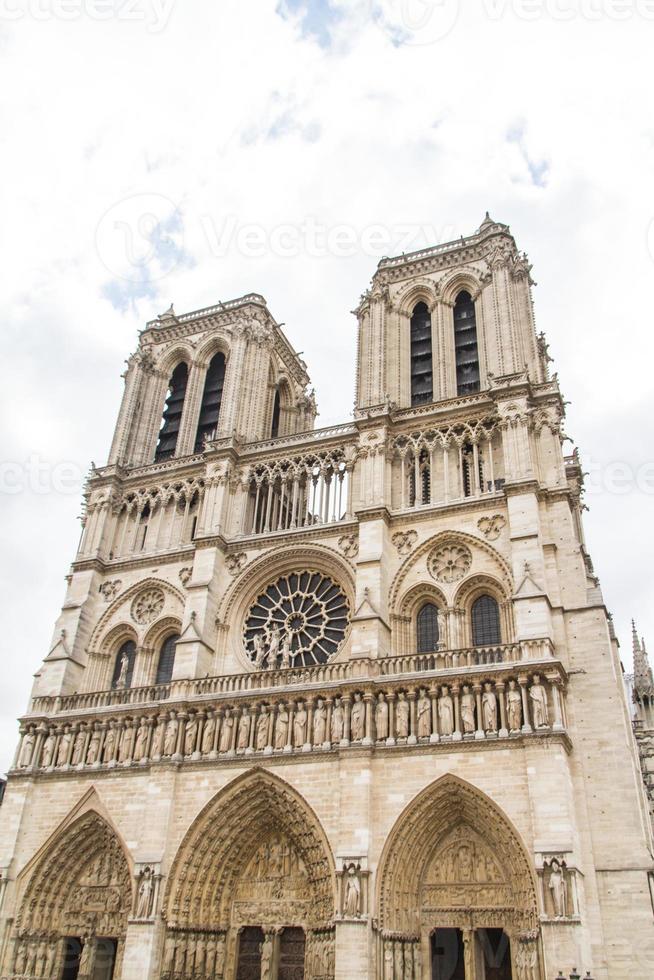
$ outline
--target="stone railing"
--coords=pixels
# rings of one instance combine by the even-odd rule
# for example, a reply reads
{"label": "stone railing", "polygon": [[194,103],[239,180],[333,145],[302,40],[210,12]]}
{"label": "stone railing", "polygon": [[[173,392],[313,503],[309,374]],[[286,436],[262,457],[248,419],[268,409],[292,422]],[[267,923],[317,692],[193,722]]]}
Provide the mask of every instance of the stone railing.
{"label": "stone railing", "polygon": [[48,715],[127,705],[146,705],[171,698],[182,699],[293,687],[311,688],[359,679],[427,672],[439,672],[462,668],[483,668],[488,665],[511,664],[523,661],[545,661],[554,659],[554,648],[550,639],[542,638],[508,644],[387,657],[378,659],[362,658],[340,662],[336,661],[309,667],[296,667],[173,681],[168,684],[73,694],[65,696],[38,696],[31,700],[30,715]]}
{"label": "stone railing", "polygon": [[53,771],[66,772],[174,761],[231,758],[259,753],[268,755],[341,749],[354,745],[382,748],[507,739],[565,731],[565,715],[562,695],[567,677],[559,662],[548,659],[543,662],[500,663],[427,672],[418,677],[379,674],[375,676],[340,678],[334,675],[304,692],[282,687],[204,695],[201,700],[172,699],[165,703],[142,705],[124,704],[98,717],[81,716],[57,720],[24,717],[14,772]]}

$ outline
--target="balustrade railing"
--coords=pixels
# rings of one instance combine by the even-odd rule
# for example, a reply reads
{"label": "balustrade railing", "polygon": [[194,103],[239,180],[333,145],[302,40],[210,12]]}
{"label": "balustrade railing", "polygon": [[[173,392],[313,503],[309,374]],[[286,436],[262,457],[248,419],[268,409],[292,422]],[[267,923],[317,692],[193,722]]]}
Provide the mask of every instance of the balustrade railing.
{"label": "balustrade railing", "polygon": [[309,667],[296,667],[175,680],[167,684],[81,693],[55,697],[39,696],[32,699],[30,714],[45,715],[125,705],[146,705],[164,700],[235,694],[242,692],[265,691],[288,687],[313,687],[368,678],[397,676],[423,672],[435,674],[465,668],[471,669],[533,661],[554,660],[554,650],[551,640],[542,638],[508,644],[387,657],[377,659],[367,658],[330,662]]}

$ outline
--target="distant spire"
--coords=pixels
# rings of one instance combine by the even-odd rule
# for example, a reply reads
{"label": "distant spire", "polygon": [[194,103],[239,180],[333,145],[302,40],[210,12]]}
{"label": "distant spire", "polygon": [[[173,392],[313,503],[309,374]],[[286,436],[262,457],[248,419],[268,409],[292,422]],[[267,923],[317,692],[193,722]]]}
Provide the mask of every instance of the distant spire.
{"label": "distant spire", "polygon": [[479,228],[479,232],[486,230],[486,228],[492,227],[495,223],[491,218],[488,211],[485,213],[485,217],[481,224]]}
{"label": "distant spire", "polygon": [[654,679],[650,665],[644,641],[639,638],[634,620],[632,620],[632,639],[634,670],[634,689],[637,694],[653,696],[654,691]]}

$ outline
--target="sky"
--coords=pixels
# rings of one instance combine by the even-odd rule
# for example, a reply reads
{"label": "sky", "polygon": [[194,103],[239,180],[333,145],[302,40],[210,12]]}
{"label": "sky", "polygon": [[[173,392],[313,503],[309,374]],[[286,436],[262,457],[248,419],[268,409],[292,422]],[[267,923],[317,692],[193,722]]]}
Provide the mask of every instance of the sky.
{"label": "sky", "polygon": [[3,289],[0,293],[0,507],[2,554],[3,683],[0,687],[0,772],[10,765],[17,738],[16,717],[26,709],[33,674],[48,650],[80,532],[81,491],[90,463],[105,463],[122,390],[121,372],[145,322],[174,304],[178,314],[255,291],[261,293],[308,365],[320,406],[319,426],[349,419],[353,405],[356,319],[351,315],[380,258],[473,233],[487,211],[508,225],[534,265],[536,323],[546,334],[569,411],[564,428],[582,454],[587,483],[585,532],[629,669],[632,617],[654,647],[651,562],[654,491],[651,288],[654,269],[654,122],[651,99],[651,53],[654,42],[654,0],[219,0],[0,0],[0,251]]}

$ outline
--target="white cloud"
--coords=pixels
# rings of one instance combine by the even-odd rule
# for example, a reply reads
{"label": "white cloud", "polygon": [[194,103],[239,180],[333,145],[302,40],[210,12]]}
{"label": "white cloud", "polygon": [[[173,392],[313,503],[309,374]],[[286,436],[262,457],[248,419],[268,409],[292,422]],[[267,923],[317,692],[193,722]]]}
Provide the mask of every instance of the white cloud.
{"label": "white cloud", "polygon": [[[141,0],[142,20],[113,17],[101,23],[86,14],[67,21],[60,17],[7,19],[0,3],[3,205],[0,239],[2,266],[3,458],[25,471],[25,492],[3,496],[5,556],[2,578],[5,672],[0,700],[4,766],[15,745],[15,717],[26,704],[31,675],[46,653],[78,532],[79,494],[30,490],[29,457],[86,468],[105,459],[121,392],[120,372],[144,321],[174,302],[179,312],[255,290],[263,293],[308,363],[318,392],[322,424],[349,416],[353,398],[355,323],[349,312],[376,267],[366,235],[381,224],[390,252],[473,231],[486,211],[508,223],[534,263],[538,328],[546,331],[566,395],[571,401],[567,429],[591,461],[637,465],[652,459],[651,330],[646,293],[654,272],[652,245],[654,129],[649,111],[651,21],[635,3],[630,17],[618,22],[601,2],[597,21],[580,2],[572,19],[561,21],[550,3],[533,22],[518,4],[458,4],[453,26],[437,41],[416,44],[415,10],[402,22],[403,3],[331,2],[183,4],[178,0],[152,30],[157,9]],[[652,493],[611,493],[589,493],[588,542],[623,644],[629,644],[628,619],[636,614],[641,630],[654,636],[649,558]],[[307,245],[306,224],[349,228],[356,244],[348,256]],[[262,228],[267,246],[258,257],[246,254],[238,234],[216,247],[227,221]],[[289,225],[300,245],[289,258],[270,243]],[[119,215],[119,232],[103,236],[103,216]],[[152,213],[160,220],[141,229],[134,216]],[[152,200],[171,201],[170,212],[152,212]],[[129,251],[149,241],[151,252]]]}

